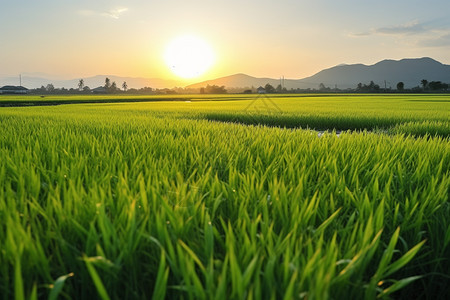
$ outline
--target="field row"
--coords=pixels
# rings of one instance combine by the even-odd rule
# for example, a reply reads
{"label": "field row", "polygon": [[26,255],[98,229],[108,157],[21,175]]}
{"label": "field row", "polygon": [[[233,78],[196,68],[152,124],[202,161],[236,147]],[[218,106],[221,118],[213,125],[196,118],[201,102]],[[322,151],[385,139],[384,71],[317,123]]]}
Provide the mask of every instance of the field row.
{"label": "field row", "polygon": [[[159,297],[194,299],[222,299],[237,298],[260,299],[356,299],[394,296],[401,298],[423,297],[438,298],[449,294],[450,220],[449,188],[450,184],[450,143],[446,137],[409,137],[405,135],[345,132],[340,135],[326,134],[320,138],[310,130],[273,128],[207,121],[216,111],[239,110],[240,103],[224,102],[214,108],[207,103],[155,103],[69,106],[4,109],[0,110],[0,245],[0,294],[4,300],[19,295],[45,297],[59,294],[72,299],[109,298],[115,299]],[[433,121],[445,124],[444,114],[436,112]],[[281,109],[296,114],[289,99]],[[400,109],[385,114],[403,115]],[[415,116],[412,108],[406,115]],[[432,110],[428,104],[423,110]]]}
{"label": "field row", "polygon": [[[184,119],[203,119],[224,122],[235,122],[250,125],[260,125],[275,126],[283,128],[305,128],[317,130],[366,130],[393,134],[400,133],[422,136],[426,135],[446,137],[450,137],[450,100],[449,95],[337,95],[245,95],[199,96],[185,95],[167,102],[168,96],[145,96],[123,99],[117,96],[85,96],[80,98],[64,96],[52,96],[51,101],[61,101],[65,103],[88,101],[110,102],[123,101],[136,101],[140,103],[129,103],[125,102],[105,104],[86,104],[75,106],[78,113],[85,115],[117,113],[123,115],[130,113],[132,118],[136,114],[142,115],[164,117],[168,116]],[[74,105],[64,105],[60,107],[32,107],[19,110],[4,108],[4,113],[39,115],[72,115]],[[4,100],[17,101],[36,100],[31,96],[23,98],[11,99],[6,97],[0,98],[0,102]],[[103,109],[108,106],[108,110]]]}

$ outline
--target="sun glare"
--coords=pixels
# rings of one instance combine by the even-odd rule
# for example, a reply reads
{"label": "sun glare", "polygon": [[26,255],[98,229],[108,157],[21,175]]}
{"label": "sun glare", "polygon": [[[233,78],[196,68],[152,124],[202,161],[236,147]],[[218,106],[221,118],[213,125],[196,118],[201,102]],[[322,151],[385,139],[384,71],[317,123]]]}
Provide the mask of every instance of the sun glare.
{"label": "sun glare", "polygon": [[165,52],[164,58],[166,63],[174,74],[180,77],[187,79],[198,77],[206,72],[214,63],[215,58],[214,53],[210,45],[201,38],[191,35],[184,35],[173,40],[168,46]]}

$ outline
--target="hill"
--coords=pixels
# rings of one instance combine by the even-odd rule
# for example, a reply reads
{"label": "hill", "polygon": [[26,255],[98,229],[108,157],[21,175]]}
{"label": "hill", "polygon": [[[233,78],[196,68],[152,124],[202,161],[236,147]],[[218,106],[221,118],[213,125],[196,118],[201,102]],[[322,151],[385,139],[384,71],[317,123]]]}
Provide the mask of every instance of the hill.
{"label": "hill", "polygon": [[355,88],[358,83],[367,83],[373,81],[382,87],[385,86],[395,88],[397,83],[401,81],[405,83],[405,88],[411,88],[420,85],[421,80],[450,82],[450,67],[430,58],[421,58],[417,59],[403,59],[398,61],[392,60],[384,60],[372,65],[355,64],[349,65],[341,65],[323,70],[312,76],[299,80],[300,83],[317,87],[321,82],[326,86],[333,87],[336,85],[340,88]]}
{"label": "hill", "polygon": [[[266,78],[259,78],[240,73],[232,75],[211,80],[209,80],[193,84],[187,86],[187,88],[197,88],[204,87],[207,85],[214,85],[236,88],[249,88],[253,87],[255,88],[266,85],[268,83],[275,87],[280,83],[280,79]],[[298,84],[298,80],[286,79],[285,82],[285,86],[288,88],[295,88]]]}
{"label": "hill", "polygon": [[[388,60],[381,61],[373,65],[355,64],[343,64],[327,69],[321,71],[312,76],[301,79],[286,79],[284,83],[285,87],[289,89],[294,88],[313,88],[317,89],[320,83],[333,88],[336,86],[341,89],[354,88],[360,83],[367,84],[372,81],[381,86],[391,87],[395,89],[398,82],[403,81],[406,88],[410,88],[420,85],[420,80],[450,82],[450,65],[446,65],[430,58],[420,58],[416,59]],[[268,83],[276,87],[280,82],[280,80],[268,78],[258,78],[243,74],[237,74],[229,76],[223,77],[194,84],[187,86],[197,88],[208,85],[216,85],[236,88],[240,87],[263,86]]]}

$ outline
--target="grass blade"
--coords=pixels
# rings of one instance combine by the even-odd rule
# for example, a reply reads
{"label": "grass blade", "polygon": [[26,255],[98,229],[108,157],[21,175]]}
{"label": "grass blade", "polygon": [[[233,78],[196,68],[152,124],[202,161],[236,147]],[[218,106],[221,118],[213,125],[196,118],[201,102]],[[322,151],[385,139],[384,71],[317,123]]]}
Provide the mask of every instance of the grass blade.
{"label": "grass blade", "polygon": [[160,263],[158,268],[157,277],[154,288],[152,299],[164,299],[166,294],[167,282],[169,274],[169,269],[166,265],[166,260],[165,253],[163,250],[161,253],[161,258]]}
{"label": "grass blade", "polygon": [[89,273],[93,281],[99,295],[102,300],[110,300],[110,297],[109,297],[105,288],[97,272],[88,257],[84,256],[83,259],[84,260]]}
{"label": "grass blade", "polygon": [[51,300],[56,300],[62,289],[66,280],[74,275],[73,273],[69,273],[69,274],[61,276],[55,281],[53,285],[48,299]]}

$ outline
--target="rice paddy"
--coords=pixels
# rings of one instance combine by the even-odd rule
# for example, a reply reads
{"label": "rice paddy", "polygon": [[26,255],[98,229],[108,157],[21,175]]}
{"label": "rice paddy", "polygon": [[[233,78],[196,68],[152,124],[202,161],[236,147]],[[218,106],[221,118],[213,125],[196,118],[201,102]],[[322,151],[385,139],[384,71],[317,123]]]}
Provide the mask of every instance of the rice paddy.
{"label": "rice paddy", "polygon": [[[229,95],[225,96],[183,96],[179,99],[129,98],[152,102],[71,104],[65,106],[0,107],[0,299],[236,299],[435,299],[448,297],[450,293],[450,209],[449,198],[450,176],[450,97],[446,95],[332,95],[280,96],[255,100],[254,96]],[[0,101],[41,101],[33,98],[16,99],[0,96]],[[315,130],[329,130],[319,137]],[[112,102],[99,96],[95,101]]]}

